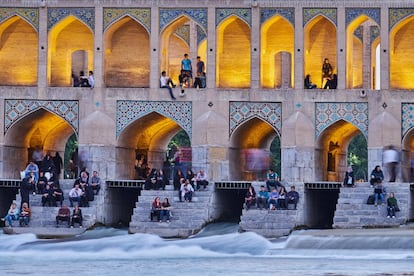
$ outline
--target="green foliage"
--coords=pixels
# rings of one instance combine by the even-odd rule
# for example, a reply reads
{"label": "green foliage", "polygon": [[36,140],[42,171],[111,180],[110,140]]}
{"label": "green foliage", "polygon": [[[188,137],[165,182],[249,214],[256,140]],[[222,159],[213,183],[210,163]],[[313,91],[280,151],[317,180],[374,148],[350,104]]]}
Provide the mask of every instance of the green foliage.
{"label": "green foliage", "polygon": [[274,169],[279,175],[281,178],[281,153],[280,140],[278,136],[272,141],[270,148],[270,167]]}
{"label": "green foliage", "polygon": [[70,158],[71,159],[73,152],[75,152],[78,147],[78,143],[76,134],[73,134],[68,140],[65,147],[64,160],[64,172],[65,170],[64,176],[68,175],[67,174],[66,171],[66,167],[69,162]]}
{"label": "green foliage", "polygon": [[367,142],[364,135],[362,133],[352,139],[349,145],[348,150],[348,164],[352,166],[354,173],[355,179],[363,179],[367,182],[368,170],[368,159]]}
{"label": "green foliage", "polygon": [[176,134],[170,141],[168,145],[168,150],[167,148],[168,155],[168,159],[171,160],[173,159],[175,153],[179,148],[184,147],[191,147],[191,142],[189,137],[187,133],[183,130],[182,130]]}

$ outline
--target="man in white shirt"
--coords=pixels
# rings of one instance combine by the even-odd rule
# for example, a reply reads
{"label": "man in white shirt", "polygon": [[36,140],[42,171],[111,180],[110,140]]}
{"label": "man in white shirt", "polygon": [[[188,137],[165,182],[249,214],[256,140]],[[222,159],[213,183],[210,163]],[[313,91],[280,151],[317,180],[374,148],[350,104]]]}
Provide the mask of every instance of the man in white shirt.
{"label": "man in white shirt", "polygon": [[207,175],[203,169],[201,169],[197,175],[196,177],[197,189],[200,190],[201,186],[203,186],[203,190],[205,190],[207,185],[209,184]]}
{"label": "man in white shirt", "polygon": [[[165,71],[162,71],[160,79],[160,87],[163,88],[167,88],[169,91],[170,95],[173,100],[177,100],[176,99],[174,95],[171,87],[175,87],[175,86],[170,78],[167,76]],[[170,85],[171,83],[171,86]]]}

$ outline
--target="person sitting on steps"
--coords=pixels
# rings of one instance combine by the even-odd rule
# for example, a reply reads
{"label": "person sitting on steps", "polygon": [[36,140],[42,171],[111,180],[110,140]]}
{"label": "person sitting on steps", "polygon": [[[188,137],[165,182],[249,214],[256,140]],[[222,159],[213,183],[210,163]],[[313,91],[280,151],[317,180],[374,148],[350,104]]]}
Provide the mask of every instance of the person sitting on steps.
{"label": "person sitting on steps", "polygon": [[384,186],[382,184],[382,180],[378,180],[377,183],[374,188],[375,200],[375,206],[379,205],[378,204],[378,199],[380,199],[382,205],[385,205],[385,200],[386,190]]}
{"label": "person sitting on steps", "polygon": [[150,216],[151,222],[153,219],[155,215],[157,217],[157,221],[160,221],[160,214],[162,207],[162,205],[159,197],[155,197],[153,203],[152,201]]}
{"label": "person sitting on steps", "polygon": [[254,187],[251,185],[250,185],[247,192],[246,191],[245,200],[245,204],[246,210],[249,210],[256,202],[256,193]]}
{"label": "person sitting on steps", "polygon": [[397,200],[395,197],[394,192],[391,192],[389,197],[387,200],[387,218],[391,218],[389,217],[395,218],[395,212],[398,211],[399,211],[399,209],[398,205]]}
{"label": "person sitting on steps", "polygon": [[73,228],[75,223],[78,223],[80,228],[84,227],[82,226],[83,218],[81,209],[80,209],[78,204],[76,204],[74,209],[73,211],[71,223],[71,228]]}

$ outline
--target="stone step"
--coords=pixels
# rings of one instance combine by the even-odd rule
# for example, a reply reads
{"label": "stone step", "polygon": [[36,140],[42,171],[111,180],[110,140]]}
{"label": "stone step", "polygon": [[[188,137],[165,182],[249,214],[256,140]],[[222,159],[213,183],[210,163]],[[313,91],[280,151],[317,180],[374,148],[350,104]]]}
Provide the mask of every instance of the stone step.
{"label": "stone step", "polygon": [[248,231],[253,232],[266,238],[271,238],[285,236],[289,235],[291,233],[292,229],[273,229],[257,228],[253,228],[245,229],[242,227],[240,227],[239,231],[241,232]]}
{"label": "stone step", "polygon": [[129,231],[131,233],[146,233],[161,236],[159,237],[170,238],[186,238],[199,232],[200,228],[194,229],[190,229],[186,227],[180,228],[170,228],[167,223],[160,223],[161,227],[141,228],[135,228],[130,226]]}

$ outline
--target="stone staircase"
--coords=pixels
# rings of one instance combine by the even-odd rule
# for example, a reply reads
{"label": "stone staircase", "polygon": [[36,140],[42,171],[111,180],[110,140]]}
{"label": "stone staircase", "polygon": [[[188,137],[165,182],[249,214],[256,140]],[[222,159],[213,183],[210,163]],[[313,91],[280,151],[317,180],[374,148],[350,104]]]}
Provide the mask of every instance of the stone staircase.
{"label": "stone staircase", "polygon": [[[56,216],[58,212],[59,207],[43,207],[41,201],[41,194],[32,195],[31,193],[30,198],[30,202],[31,216],[30,227],[33,228],[41,227],[45,228],[49,228],[51,227],[56,228]],[[98,205],[103,201],[102,190],[101,190],[99,195],[95,196],[94,201],[90,201],[89,204],[90,207],[81,207],[82,211],[83,219],[83,228],[88,228],[94,225],[97,221],[97,215]],[[69,207],[70,203],[68,194],[72,187],[73,187],[74,179],[64,179],[60,181],[60,186],[64,194],[64,200],[63,204],[68,206],[72,215],[73,208]],[[20,192],[16,196],[16,201],[19,207],[21,201]],[[60,228],[67,227],[66,223],[62,221],[58,223]],[[15,225],[19,225],[16,222]]]}
{"label": "stone staircase", "polygon": [[[210,207],[211,203],[212,191],[208,190],[195,192],[192,199],[192,202],[179,202],[178,191],[172,190],[172,184],[165,187],[170,190],[157,191],[153,190],[142,190],[134,209],[129,228],[129,233],[148,233],[160,236],[164,238],[185,238],[197,233],[211,220]],[[172,216],[169,223],[165,222],[165,217],[162,223],[155,220],[151,221],[150,216],[151,204],[156,196],[160,197],[161,201],[166,197],[170,199],[170,203],[172,207]]]}
{"label": "stone staircase", "polygon": [[[296,210],[260,210],[253,207],[248,210],[243,209],[239,225],[239,232],[249,231],[254,232],[267,238],[274,238],[289,235],[292,230],[297,226],[302,219],[301,218],[304,202],[304,190],[303,185],[295,185],[296,189],[300,197]],[[265,185],[265,183],[255,182],[253,185],[257,193],[260,189],[260,185]],[[290,191],[290,185],[286,183],[281,183],[286,187],[286,191]]]}
{"label": "stone staircase", "polygon": [[381,227],[397,227],[406,222],[408,215],[410,188],[409,183],[384,183],[387,193],[394,192],[395,196],[397,199],[400,212],[396,212],[396,218],[387,218],[387,209],[386,205],[378,205],[378,206],[366,204],[368,196],[372,194],[374,189],[370,187],[369,183],[357,183],[355,188],[341,188],[335,212],[333,228],[358,228]]}

